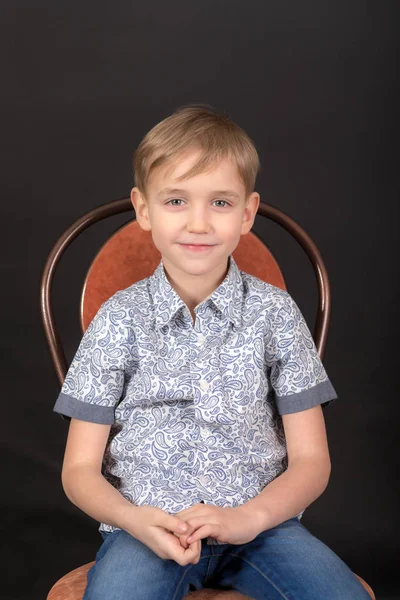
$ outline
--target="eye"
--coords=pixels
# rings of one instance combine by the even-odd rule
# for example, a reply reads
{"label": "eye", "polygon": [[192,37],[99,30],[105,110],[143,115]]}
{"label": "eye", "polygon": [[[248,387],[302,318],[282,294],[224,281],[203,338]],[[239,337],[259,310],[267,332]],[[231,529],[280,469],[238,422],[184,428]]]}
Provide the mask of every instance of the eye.
{"label": "eye", "polygon": [[213,202],[217,205],[215,206],[223,208],[226,206],[230,206],[228,202],[226,200],[218,199]]}
{"label": "eye", "polygon": [[166,204],[174,206],[181,206],[183,202],[183,200],[182,199],[174,198],[170,200],[169,200]]}

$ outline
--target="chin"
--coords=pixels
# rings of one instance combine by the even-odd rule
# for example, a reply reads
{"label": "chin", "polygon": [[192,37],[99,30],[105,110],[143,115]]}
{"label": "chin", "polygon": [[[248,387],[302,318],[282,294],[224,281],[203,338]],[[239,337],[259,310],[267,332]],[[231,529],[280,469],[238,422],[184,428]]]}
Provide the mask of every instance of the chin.
{"label": "chin", "polygon": [[217,263],[199,259],[191,259],[184,261],[170,261],[170,264],[176,268],[189,274],[198,275],[202,275],[210,272],[217,268],[218,264],[222,264],[218,261]]}

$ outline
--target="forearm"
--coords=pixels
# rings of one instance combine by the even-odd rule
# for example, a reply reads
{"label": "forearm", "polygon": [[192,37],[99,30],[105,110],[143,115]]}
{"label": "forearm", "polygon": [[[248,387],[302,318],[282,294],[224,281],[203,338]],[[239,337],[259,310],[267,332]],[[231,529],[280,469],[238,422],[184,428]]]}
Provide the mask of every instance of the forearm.
{"label": "forearm", "polygon": [[329,459],[310,458],[300,460],[289,465],[288,469],[265,487],[259,495],[247,502],[245,506],[260,521],[260,532],[276,526],[288,519],[292,518],[302,511],[322,494],[328,483],[330,472],[330,464]]}
{"label": "forearm", "polygon": [[62,473],[62,479],[64,490],[70,501],[95,520],[126,530],[133,534],[137,508],[127,500],[109,483],[105,479],[100,472],[95,471],[91,465],[78,465]]}

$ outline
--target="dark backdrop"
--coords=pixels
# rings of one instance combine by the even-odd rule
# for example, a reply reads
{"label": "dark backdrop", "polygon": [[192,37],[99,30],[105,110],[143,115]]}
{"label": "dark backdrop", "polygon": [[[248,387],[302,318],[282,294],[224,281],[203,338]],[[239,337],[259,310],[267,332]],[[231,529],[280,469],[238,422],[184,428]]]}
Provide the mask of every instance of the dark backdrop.
{"label": "dark backdrop", "polygon": [[[2,212],[2,404],[2,537],[6,577],[2,577],[3,598],[43,599],[51,584],[68,570],[92,559],[100,540],[94,522],[75,509],[63,495],[59,476],[68,424],[51,412],[58,388],[42,332],[39,314],[39,281],[45,258],[58,237],[74,220],[93,207],[128,194],[132,183],[131,154],[146,131],[178,106],[191,102],[207,102],[228,113],[252,136],[260,152],[263,168],[257,184],[263,200],[276,205],[296,219],[317,242],[328,267],[333,290],[333,313],[325,365],[341,398],[326,413],[333,468],[330,484],[323,496],[307,511],[303,521],[384,597],[395,597],[398,562],[399,455],[398,450],[398,293],[397,246],[399,181],[396,166],[398,155],[396,56],[398,48],[398,2],[246,0],[79,2],[40,0],[2,1],[0,11],[2,50]],[[55,283],[55,308],[69,360],[79,343],[78,309],[79,286],[93,253],[122,218],[110,224],[100,224],[77,241],[63,263]],[[274,226],[257,225],[255,230],[264,236],[283,266],[289,288],[313,328],[316,295],[311,270],[298,247]]]}

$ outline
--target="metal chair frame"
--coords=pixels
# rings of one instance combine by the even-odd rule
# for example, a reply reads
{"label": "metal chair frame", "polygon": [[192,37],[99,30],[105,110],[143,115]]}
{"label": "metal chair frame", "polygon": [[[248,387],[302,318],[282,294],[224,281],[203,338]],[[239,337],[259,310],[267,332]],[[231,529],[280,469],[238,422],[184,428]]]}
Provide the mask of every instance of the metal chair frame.
{"label": "metal chair frame", "polygon": [[[54,277],[58,265],[64,253],[73,241],[87,228],[105,218],[133,210],[129,197],[105,204],[90,211],[74,222],[57,241],[49,255],[44,268],[41,282],[40,295],[41,313],[45,333],[51,356],[60,385],[63,384],[68,368],[66,359],[54,317],[51,296]],[[331,308],[331,298],[330,285],[327,271],[318,248],[308,234],[290,217],[275,207],[265,203],[260,203],[258,213],[262,216],[268,218],[277,223],[294,237],[306,253],[312,265],[316,277],[318,294],[318,305],[317,314],[313,337],[320,357],[323,358],[326,346],[330,320]],[[85,565],[66,575],[55,584],[49,593],[48,598],[58,598],[65,595],[64,587],[68,588],[67,593],[71,593],[69,579],[91,565]],[[367,583],[357,576],[370,595],[374,599],[374,593]]]}
{"label": "metal chair frame", "polygon": [[[50,252],[43,271],[40,290],[40,298],[41,314],[46,338],[59,383],[63,384],[68,368],[67,362],[55,321],[51,297],[54,276],[58,265],[64,253],[73,241],[85,230],[92,225],[106,218],[133,210],[130,198],[124,198],[100,206],[90,211],[74,222],[60,237]],[[272,205],[261,202],[258,209],[259,214],[276,222],[294,237],[306,253],[313,267],[317,282],[318,294],[318,308],[313,337],[320,357],[323,358],[326,346],[330,320],[331,308],[331,298],[330,285],[327,271],[318,248],[308,234],[290,217]]]}

